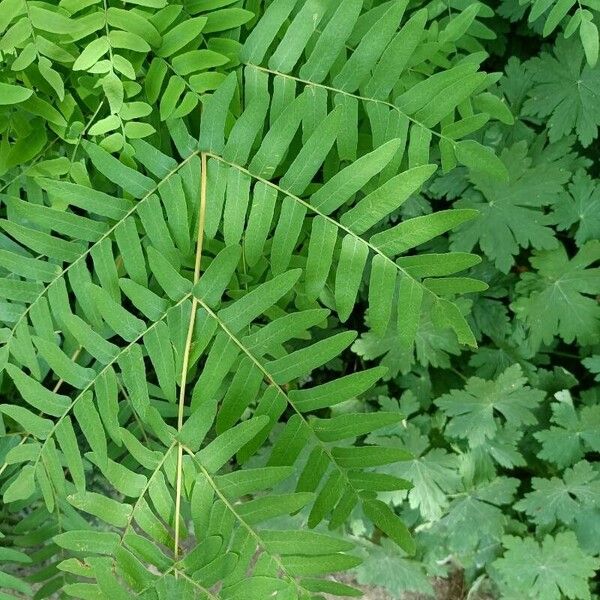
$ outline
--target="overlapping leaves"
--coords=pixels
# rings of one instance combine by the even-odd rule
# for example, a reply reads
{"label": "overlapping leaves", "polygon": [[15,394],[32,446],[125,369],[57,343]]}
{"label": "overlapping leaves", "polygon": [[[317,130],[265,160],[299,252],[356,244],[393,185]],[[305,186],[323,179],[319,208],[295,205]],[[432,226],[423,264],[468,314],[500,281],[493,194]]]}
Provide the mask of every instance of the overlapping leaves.
{"label": "overlapping leaves", "polygon": [[[384,335],[392,323],[403,351],[411,353],[423,312],[432,313],[434,325],[467,344],[476,343],[455,297],[486,287],[473,278],[454,276],[478,260],[469,254],[415,253],[416,249],[475,215],[473,210],[448,210],[400,221],[397,211],[437,170],[430,142],[437,137],[445,170],[457,162],[504,178],[504,168],[489,150],[474,140],[462,140],[492,115],[509,121],[501,100],[484,92],[493,78],[477,71],[482,58],[457,55],[443,70],[432,60],[415,82],[403,69],[424,60],[417,52],[422,43],[444,56],[468,30],[472,40],[490,34],[478,18],[480,4],[426,31],[427,15],[419,10],[402,22],[407,3],[397,2],[360,13],[360,4],[272,2],[251,32],[241,54],[245,69],[223,74],[237,64],[239,29],[253,14],[228,2],[200,2],[168,6],[152,0],[127,10],[108,4],[43,8],[46,20],[16,11],[39,53],[38,31],[51,26],[56,45],[73,51],[50,68],[83,73],[61,89],[40,57],[22,68],[39,71],[55,93],[36,85],[7,91],[27,113],[47,118],[56,136],[74,144],[74,154],[16,177],[4,190],[0,256],[3,323],[1,361],[9,400],[0,406],[3,426],[12,433],[2,440],[4,510],[15,517],[30,507],[11,537],[14,545],[42,547],[31,564],[43,586],[37,598],[60,591],[76,597],[255,597],[311,598],[315,593],[356,594],[350,587],[321,577],[357,565],[351,544],[338,536],[355,508],[409,554],[415,546],[407,527],[378,494],[408,487],[406,480],[371,469],[412,458],[406,448],[362,442],[366,434],[401,421],[398,411],[330,416],[329,408],[367,392],[386,372],[377,366],[321,382],[317,371],[347,350],[357,335],[341,327],[355,312],[361,288],[370,288],[369,323],[375,335]],[[300,512],[308,527],[276,529],[264,523]],[[22,580],[5,573],[1,585],[28,595],[32,591]],[[390,70],[391,55],[404,47],[405,63]],[[90,121],[80,120],[80,101],[94,106]],[[358,142],[359,123],[368,123],[368,143]],[[25,160],[18,155],[4,163],[8,171]],[[20,60],[23,39],[7,52]],[[471,119],[471,100],[483,110]],[[326,524],[335,534],[311,531]],[[18,551],[5,560],[23,562]],[[15,80],[28,83],[17,68]]]}

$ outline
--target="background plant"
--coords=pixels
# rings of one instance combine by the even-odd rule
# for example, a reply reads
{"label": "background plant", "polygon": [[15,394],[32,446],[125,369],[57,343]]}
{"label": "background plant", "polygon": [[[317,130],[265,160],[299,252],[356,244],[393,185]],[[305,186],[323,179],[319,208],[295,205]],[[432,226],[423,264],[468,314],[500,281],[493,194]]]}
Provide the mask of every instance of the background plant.
{"label": "background plant", "polygon": [[[467,580],[504,598],[591,598],[597,561],[599,421],[594,378],[598,366],[598,245],[593,150],[597,134],[595,6],[531,5],[532,32],[520,20],[526,7],[472,3],[236,1],[46,2],[3,0],[0,4],[2,218],[0,222],[2,415],[5,434],[0,442],[3,501],[0,588],[23,597],[318,598],[320,593],[359,594],[327,574],[355,568],[358,582],[384,583],[391,591],[432,591],[428,577],[463,569]],[[553,45],[540,48],[538,19]]]}

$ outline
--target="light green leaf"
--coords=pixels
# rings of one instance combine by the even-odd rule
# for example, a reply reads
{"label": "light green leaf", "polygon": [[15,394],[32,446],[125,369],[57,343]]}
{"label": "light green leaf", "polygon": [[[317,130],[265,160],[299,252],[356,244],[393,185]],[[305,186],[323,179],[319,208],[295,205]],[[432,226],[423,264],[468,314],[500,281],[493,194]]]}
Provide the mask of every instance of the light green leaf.
{"label": "light green leaf", "polygon": [[338,316],[341,322],[345,322],[350,316],[354,307],[360,284],[361,284],[363,272],[369,253],[369,249],[363,240],[355,236],[348,234],[343,239],[336,275],[334,294]]}
{"label": "light green leaf", "polygon": [[120,541],[119,535],[112,532],[105,532],[89,530],[74,530],[59,534],[54,536],[54,541],[59,547],[78,552],[82,552],[96,554],[112,555]]}
{"label": "light green leaf", "polygon": [[67,499],[71,505],[80,510],[95,516],[107,523],[119,527],[123,527],[127,526],[132,510],[131,506],[97,493],[93,492],[81,492],[67,497]]}
{"label": "light green leaf", "polygon": [[407,554],[412,555],[416,552],[416,546],[415,542],[407,528],[397,515],[391,510],[387,504],[375,499],[367,499],[363,504],[364,512],[373,522],[380,529],[403,549]]}
{"label": "light green leaf", "polygon": [[319,438],[324,441],[328,442],[357,437],[369,433],[378,429],[384,427],[398,423],[404,419],[403,415],[398,412],[380,412],[378,413],[349,413],[326,419],[315,419],[311,421],[311,425]]}
{"label": "light green leaf", "polygon": [[233,333],[238,332],[263,313],[291,290],[300,277],[301,269],[295,269],[279,275],[257,287],[229,306],[219,311],[218,316],[228,327]]}
{"label": "light green leaf", "polygon": [[436,170],[436,165],[422,165],[408,170],[391,179],[382,186],[369,194],[356,205],[342,216],[341,223],[358,234],[364,233],[379,221],[390,214],[398,208],[413,194],[418,191],[425,182]]}
{"label": "light green leaf", "polygon": [[477,210],[471,209],[456,209],[439,211],[431,214],[409,219],[387,230],[377,233],[370,238],[370,242],[383,252],[389,255],[396,255],[427,242],[466,221],[474,218],[479,214]]}
{"label": "light green leaf", "polygon": [[456,142],[454,148],[457,160],[472,170],[486,173],[495,177],[502,181],[508,182],[509,177],[508,172],[504,164],[494,153],[490,148],[482,145],[474,140],[464,140]]}
{"label": "light green leaf", "polygon": [[356,337],[356,331],[346,331],[328,338],[276,360],[269,362],[265,367],[276,383],[285,384],[296,378],[306,374],[337,356],[353,342]]}
{"label": "light green leaf", "polygon": [[19,103],[24,101],[33,95],[33,90],[20,86],[4,83],[0,83],[0,105],[10,105]]}
{"label": "light green leaf", "polygon": [[196,455],[198,460],[208,472],[216,472],[223,466],[249,441],[268,423],[268,417],[263,416],[250,419],[239,424],[224,432]]}
{"label": "light green leaf", "polygon": [[161,57],[170,57],[187,45],[200,35],[207,23],[207,18],[203,16],[200,17],[188,18],[168,31],[163,37],[161,45],[156,54]]}

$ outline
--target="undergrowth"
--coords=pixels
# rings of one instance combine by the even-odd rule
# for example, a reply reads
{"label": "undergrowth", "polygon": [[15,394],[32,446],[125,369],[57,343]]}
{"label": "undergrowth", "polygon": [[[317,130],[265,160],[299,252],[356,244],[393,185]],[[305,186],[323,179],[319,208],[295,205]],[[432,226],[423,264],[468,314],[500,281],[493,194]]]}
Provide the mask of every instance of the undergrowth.
{"label": "undergrowth", "polygon": [[406,591],[433,594],[431,579],[464,573],[464,589],[508,600],[597,599],[600,544],[600,387],[600,187],[596,165],[600,84],[596,1],[551,0],[486,2],[388,0],[132,0],[0,1],[0,493],[0,598],[18,598],[288,600],[361,595],[331,574],[350,570],[358,583],[382,585],[398,597]]}

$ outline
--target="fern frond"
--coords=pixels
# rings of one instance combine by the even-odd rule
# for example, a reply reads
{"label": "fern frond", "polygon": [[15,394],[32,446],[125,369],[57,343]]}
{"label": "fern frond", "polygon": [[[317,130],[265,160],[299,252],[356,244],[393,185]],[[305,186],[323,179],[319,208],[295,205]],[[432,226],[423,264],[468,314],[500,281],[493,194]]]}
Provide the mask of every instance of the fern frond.
{"label": "fern frond", "polygon": [[[392,2],[361,13],[362,3],[346,0],[341,4],[274,0],[250,33],[241,54],[245,67],[236,71],[240,29],[253,15],[230,2],[186,2],[188,14],[159,0],[145,0],[129,12],[115,7],[92,7],[81,19],[102,21],[103,33],[82,48],[74,66],[89,73],[107,98],[93,117],[85,137],[106,136],[99,143],[79,138],[63,179],[37,171],[23,176],[1,196],[6,218],[1,220],[0,277],[2,319],[0,365],[10,394],[0,413],[11,433],[0,472],[4,505],[13,513],[32,507],[22,526],[22,546],[41,546],[34,574],[48,586],[45,596],[58,589],[73,597],[189,597],[236,599],[271,597],[310,599],[320,592],[354,596],[357,590],[323,577],[359,564],[351,543],[338,535],[356,509],[410,555],[416,549],[408,528],[378,494],[410,487],[405,480],[375,471],[377,467],[412,458],[404,448],[364,443],[366,434],[402,421],[397,412],[334,414],[333,406],[365,394],[387,371],[382,367],[356,370],[324,383],[319,374],[353,344],[358,334],[341,326],[359,313],[362,290],[369,296],[367,322],[377,337],[394,328],[401,351],[411,357],[423,316],[472,347],[476,342],[456,298],[486,288],[480,281],[455,275],[479,261],[471,254],[433,251],[432,240],[477,214],[471,210],[447,210],[403,220],[399,210],[434,174],[439,151],[444,169],[460,163],[503,176],[495,155],[473,139],[463,140],[489,117],[478,101],[494,78],[478,71],[483,56],[442,58],[469,27],[484,36],[477,9],[429,24],[425,10],[417,11],[401,26],[407,2]],[[135,76],[147,67],[144,84],[153,125],[164,122],[160,135],[133,125],[148,109],[132,99],[141,91],[120,81],[128,69],[130,63]],[[141,55],[130,61],[120,49]],[[42,557],[61,555],[48,565]]]}

